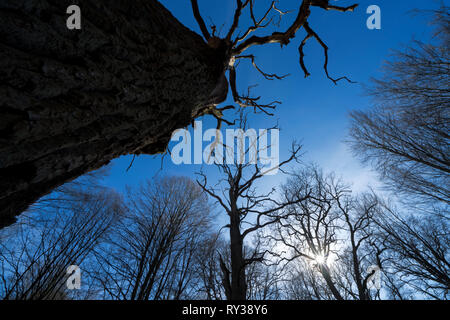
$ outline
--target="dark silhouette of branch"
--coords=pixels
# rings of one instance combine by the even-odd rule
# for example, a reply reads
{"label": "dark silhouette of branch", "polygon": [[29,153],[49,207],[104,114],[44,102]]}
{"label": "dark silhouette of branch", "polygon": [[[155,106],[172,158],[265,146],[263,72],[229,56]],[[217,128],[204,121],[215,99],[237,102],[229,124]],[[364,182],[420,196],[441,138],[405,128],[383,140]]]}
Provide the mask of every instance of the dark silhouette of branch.
{"label": "dark silhouette of branch", "polygon": [[198,24],[203,35],[207,42],[211,37],[211,36],[201,15],[199,9],[197,0],[191,0],[191,3],[194,16]]}

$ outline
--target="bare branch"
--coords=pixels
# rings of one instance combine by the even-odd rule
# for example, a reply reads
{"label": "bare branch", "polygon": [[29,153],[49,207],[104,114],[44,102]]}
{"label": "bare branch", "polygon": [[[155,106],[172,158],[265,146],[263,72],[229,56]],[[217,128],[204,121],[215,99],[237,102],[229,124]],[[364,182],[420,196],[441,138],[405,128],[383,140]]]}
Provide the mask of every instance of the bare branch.
{"label": "bare branch", "polygon": [[[312,30],[308,23],[309,22],[305,22],[304,27],[308,34],[308,37],[303,40],[301,46],[300,44],[299,50],[301,53],[301,58],[300,62],[304,71],[305,71],[306,68],[304,67],[303,60],[303,46],[306,41],[310,36],[314,37],[323,48],[324,50],[325,61],[324,64],[324,68],[327,78],[331,80],[335,84],[341,80],[345,80],[349,82],[350,83],[355,83],[352,81],[345,76],[336,79],[331,77],[329,74],[328,69],[328,47],[322,40],[315,31]],[[309,74],[306,70],[305,75]]]}
{"label": "bare branch", "polygon": [[250,47],[256,45],[262,45],[270,43],[279,43],[282,45],[287,45],[291,39],[295,37],[295,33],[300,29],[307,20],[310,14],[310,6],[311,0],[304,0],[299,8],[299,12],[295,20],[291,26],[283,33],[279,32],[275,32],[270,35],[262,37],[257,36],[253,36],[241,44],[236,48],[233,49],[233,55],[239,55]]}
{"label": "bare branch", "polygon": [[280,76],[279,76],[276,74],[270,74],[266,73],[259,68],[255,62],[255,58],[254,55],[239,55],[241,56],[236,56],[235,59],[250,59],[252,63],[252,64],[259,73],[261,73],[266,80],[275,80],[273,79],[281,80],[290,75],[288,74]]}
{"label": "bare branch", "polygon": [[242,13],[242,9],[246,7],[250,1],[251,0],[246,0],[246,1],[243,5],[242,0],[236,0],[237,6],[236,10],[235,11],[233,22],[231,27],[225,39],[228,41],[230,41],[233,34],[236,30],[238,26],[241,13]]}
{"label": "bare branch", "polygon": [[197,0],[191,0],[191,3],[194,16],[200,28],[203,35],[207,42],[211,37],[211,36],[201,15],[199,9]]}
{"label": "bare branch", "polygon": [[316,6],[326,10],[333,10],[341,12],[349,12],[347,11],[353,12],[356,7],[358,7],[358,4],[355,4],[347,7],[343,7],[339,6],[329,5],[329,0],[313,0],[311,4],[311,6]]}

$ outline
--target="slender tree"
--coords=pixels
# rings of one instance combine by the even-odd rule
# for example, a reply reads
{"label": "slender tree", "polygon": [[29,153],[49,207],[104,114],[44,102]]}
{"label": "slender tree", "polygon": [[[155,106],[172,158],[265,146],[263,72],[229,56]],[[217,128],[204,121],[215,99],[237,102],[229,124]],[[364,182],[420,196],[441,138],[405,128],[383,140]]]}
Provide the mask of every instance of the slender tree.
{"label": "slender tree", "polygon": [[448,298],[450,290],[450,263],[449,259],[450,241],[448,219],[441,216],[427,217],[401,214],[395,211],[391,206],[383,205],[383,214],[378,216],[376,222],[381,231],[378,235],[379,248],[384,247],[385,254],[383,259],[387,276],[387,285],[393,298],[399,299],[414,298],[424,296],[439,300]]}
{"label": "slender tree", "polygon": [[[289,158],[270,168],[265,168],[261,166],[262,155],[260,151],[278,147],[273,145],[268,147],[265,143],[261,143],[261,139],[267,139],[268,131],[262,136],[248,139],[248,144],[246,145],[245,133],[247,122],[245,115],[241,114],[239,127],[243,134],[237,138],[236,149],[234,148],[235,140],[232,145],[227,140],[227,145],[223,145],[227,158],[231,153],[233,161],[219,161],[214,164],[220,172],[219,182],[213,186],[208,185],[207,177],[203,172],[199,173],[200,180],[197,181],[199,185],[220,207],[228,217],[228,223],[223,227],[229,230],[230,261],[228,265],[223,257],[219,257],[226,297],[230,300],[245,300],[247,296],[247,286],[246,271],[252,263],[261,263],[264,259],[265,252],[254,251],[248,255],[245,254],[245,239],[266,227],[279,221],[281,210],[290,204],[300,202],[309,196],[296,197],[275,199],[276,188],[266,193],[257,191],[257,183],[270,171],[279,170],[283,173],[283,168],[292,161],[297,161],[300,154],[301,146],[293,143],[291,153]],[[256,152],[258,145],[260,147],[258,155]],[[218,155],[214,153],[214,158]]]}
{"label": "slender tree", "polygon": [[[358,197],[350,195],[351,189],[332,175],[325,176],[316,166],[310,166],[294,175],[283,188],[290,198],[294,194],[299,198],[309,195],[307,200],[287,206],[278,223],[273,225],[272,232],[265,236],[270,240],[275,241],[279,249],[271,254],[278,258],[278,263],[294,264],[292,275],[295,281],[294,286],[288,287],[289,292],[295,296],[301,296],[313,299],[327,299],[331,298],[339,300],[349,299],[366,300],[374,298],[370,291],[369,282],[374,273],[367,271],[370,266],[382,267],[380,256],[383,250],[375,245],[374,241],[375,237],[373,216],[377,213],[378,201],[373,194],[364,194]],[[296,265],[300,259],[300,266],[305,266],[311,270],[299,271]],[[317,277],[314,272],[322,277]]]}
{"label": "slender tree", "polygon": [[107,242],[100,248],[96,252],[97,261],[91,265],[89,272],[106,299],[137,300],[181,299],[191,296],[191,292],[195,291],[193,280],[197,279],[195,262],[203,245],[208,239],[209,232],[210,212],[205,194],[193,181],[183,177],[167,177],[148,182],[137,190],[129,190],[127,198],[127,213],[121,221],[116,225]]}

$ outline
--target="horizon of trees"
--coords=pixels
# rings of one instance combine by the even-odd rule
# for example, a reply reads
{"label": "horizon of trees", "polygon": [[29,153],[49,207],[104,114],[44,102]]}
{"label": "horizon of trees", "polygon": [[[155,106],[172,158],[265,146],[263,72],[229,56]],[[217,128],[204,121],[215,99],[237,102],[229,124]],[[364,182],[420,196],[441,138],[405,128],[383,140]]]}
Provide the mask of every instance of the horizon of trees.
{"label": "horizon of trees", "polygon": [[[409,216],[371,191],[355,194],[345,182],[331,173],[325,174],[315,165],[300,165],[279,188],[283,199],[298,199],[275,209],[271,214],[260,219],[251,219],[242,225],[251,224],[247,230],[259,226],[242,244],[241,252],[244,260],[237,275],[244,295],[236,297],[231,276],[236,263],[232,257],[233,247],[225,230],[213,222],[217,214],[206,192],[192,179],[185,177],[160,177],[119,194],[107,189],[95,193],[82,191],[86,188],[102,189],[96,180],[81,185],[67,186],[60,197],[48,198],[45,212],[40,207],[24,216],[19,223],[2,231],[0,249],[0,298],[5,299],[74,299],[153,300],[170,299],[243,300],[310,299],[315,300],[436,299],[448,299],[450,282],[448,218],[438,215],[429,220],[416,214]],[[79,266],[82,272],[80,291],[66,289],[67,267],[72,264]],[[380,270],[381,287],[372,287],[373,265]],[[238,201],[239,208],[246,202]]]}

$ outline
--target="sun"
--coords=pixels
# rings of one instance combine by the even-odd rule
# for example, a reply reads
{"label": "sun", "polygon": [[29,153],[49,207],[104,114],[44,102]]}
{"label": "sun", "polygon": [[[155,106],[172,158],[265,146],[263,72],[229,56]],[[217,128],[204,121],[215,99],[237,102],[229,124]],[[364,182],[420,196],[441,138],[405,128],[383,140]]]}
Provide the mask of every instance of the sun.
{"label": "sun", "polygon": [[326,258],[323,254],[319,254],[315,256],[314,259],[317,264],[325,264],[327,259]]}

